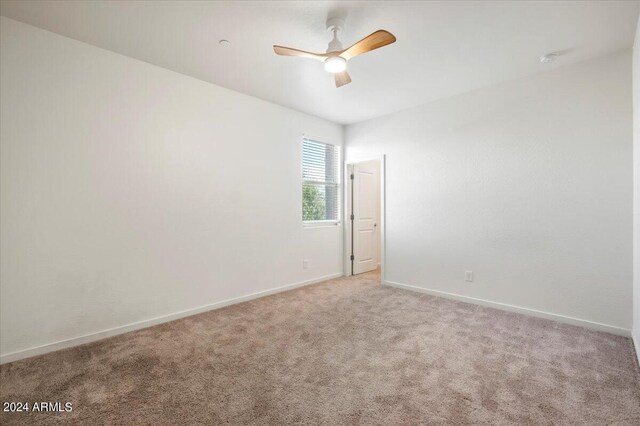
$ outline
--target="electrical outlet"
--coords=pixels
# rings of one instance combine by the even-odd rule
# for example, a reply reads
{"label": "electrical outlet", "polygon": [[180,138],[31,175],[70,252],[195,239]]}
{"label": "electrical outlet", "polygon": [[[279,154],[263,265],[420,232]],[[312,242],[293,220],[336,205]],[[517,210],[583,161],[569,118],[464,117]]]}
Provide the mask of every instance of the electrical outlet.
{"label": "electrical outlet", "polygon": [[308,259],[303,259],[303,269],[308,269]]}
{"label": "electrical outlet", "polygon": [[468,282],[473,282],[473,271],[466,271],[465,274],[465,281]]}

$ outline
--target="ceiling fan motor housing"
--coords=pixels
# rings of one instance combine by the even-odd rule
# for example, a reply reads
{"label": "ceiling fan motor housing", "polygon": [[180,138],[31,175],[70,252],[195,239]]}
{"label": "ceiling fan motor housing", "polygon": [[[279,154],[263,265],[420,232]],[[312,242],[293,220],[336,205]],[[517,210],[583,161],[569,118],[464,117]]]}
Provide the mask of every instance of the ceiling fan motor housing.
{"label": "ceiling fan motor housing", "polygon": [[343,50],[342,43],[334,36],[333,40],[330,41],[328,46],[327,53],[339,51]]}
{"label": "ceiling fan motor housing", "polygon": [[327,30],[333,34],[333,39],[329,43],[327,53],[332,52],[344,50],[342,44],[338,39],[338,34],[343,30],[344,26],[344,20],[340,18],[329,18],[326,24]]}

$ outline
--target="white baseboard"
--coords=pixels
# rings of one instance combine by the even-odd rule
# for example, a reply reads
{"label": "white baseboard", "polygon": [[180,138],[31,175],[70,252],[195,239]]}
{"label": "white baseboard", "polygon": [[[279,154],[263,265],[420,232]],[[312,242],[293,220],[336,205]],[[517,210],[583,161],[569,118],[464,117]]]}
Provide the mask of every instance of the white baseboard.
{"label": "white baseboard", "polygon": [[479,305],[512,312],[553,320],[564,323],[580,326],[587,328],[627,337],[631,337],[631,330],[615,326],[590,321],[547,312],[491,301],[435,290],[389,281],[384,281],[384,285],[446,298]]}
{"label": "white baseboard", "polygon": [[341,272],[332,274],[255,293],[248,295],[230,299],[199,307],[162,316],[125,325],[56,342],[10,353],[0,356],[0,364],[3,364],[59,350],[92,342],[125,333],[149,327],[205,312],[248,301],[305,286],[340,277],[345,275]]}

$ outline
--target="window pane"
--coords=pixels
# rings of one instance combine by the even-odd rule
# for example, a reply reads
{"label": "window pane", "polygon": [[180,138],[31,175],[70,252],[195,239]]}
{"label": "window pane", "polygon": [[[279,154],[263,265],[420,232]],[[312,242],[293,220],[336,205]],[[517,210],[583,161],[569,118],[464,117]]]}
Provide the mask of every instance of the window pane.
{"label": "window pane", "polygon": [[327,220],[338,221],[338,185],[330,184],[303,183],[303,221],[312,221]]}
{"label": "window pane", "polygon": [[303,139],[302,159],[303,189],[303,221],[339,221],[339,213],[340,147],[311,140]]}
{"label": "window pane", "polygon": [[339,183],[339,147],[305,139],[303,141],[303,158],[302,163],[303,175],[303,179],[321,182]]}

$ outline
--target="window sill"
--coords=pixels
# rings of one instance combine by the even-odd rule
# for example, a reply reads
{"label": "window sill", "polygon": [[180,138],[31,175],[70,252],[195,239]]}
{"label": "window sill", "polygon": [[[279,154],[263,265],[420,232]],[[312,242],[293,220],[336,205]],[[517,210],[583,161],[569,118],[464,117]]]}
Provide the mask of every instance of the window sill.
{"label": "window sill", "polygon": [[340,226],[340,221],[304,221],[303,224],[303,228],[320,228],[333,227]]}

